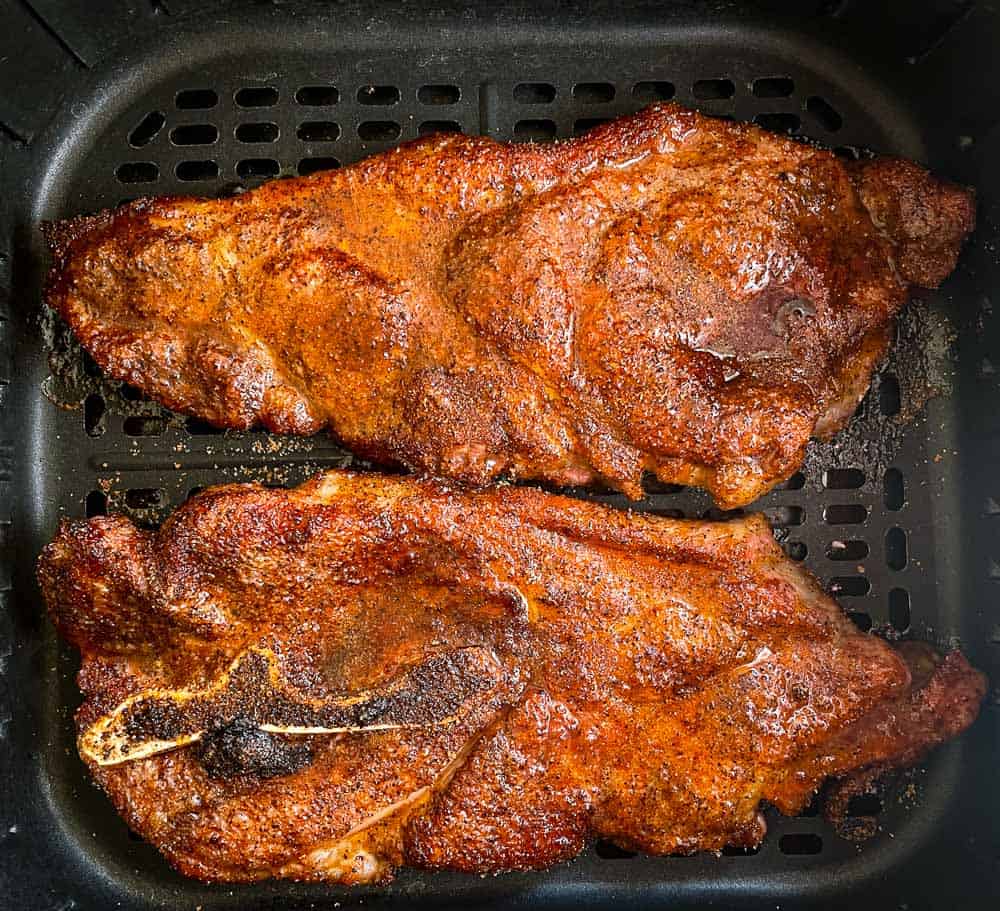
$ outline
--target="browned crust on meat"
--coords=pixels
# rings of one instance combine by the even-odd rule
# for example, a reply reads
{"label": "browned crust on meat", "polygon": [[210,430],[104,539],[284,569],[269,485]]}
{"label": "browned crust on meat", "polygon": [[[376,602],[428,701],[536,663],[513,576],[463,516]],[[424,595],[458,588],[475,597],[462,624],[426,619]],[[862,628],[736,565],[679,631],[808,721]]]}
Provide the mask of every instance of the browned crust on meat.
{"label": "browned crust on meat", "polygon": [[973,195],[909,163],[887,158],[848,167],[832,154],[747,126],[713,120],[672,105],[658,105],[573,140],[546,146],[501,145],[483,137],[450,136],[423,139],[341,170],[272,183],[233,199],[210,201],[175,198],[137,201],[112,212],[49,226],[53,263],[47,296],[103,370],[179,411],[221,426],[310,435],[325,427],[363,456],[478,485],[505,475],[574,485],[602,479],[637,497],[645,469],[667,481],[705,486],[725,508],[747,503],[798,469],[812,433],[828,434],[844,423],[877,363],[871,341],[887,338],[911,283],[935,285],[949,273],[974,219]]}
{"label": "browned crust on meat", "polygon": [[962,239],[975,229],[975,191],[939,180],[914,163],[895,158],[880,158],[856,166],[858,192],[874,224],[893,241],[896,267],[904,280],[912,284],[929,288],[937,287],[955,269]]}
{"label": "browned crust on meat", "polygon": [[[481,872],[542,867],[572,856],[595,836],[654,853],[685,853],[761,841],[761,800],[795,813],[826,778],[912,760],[974,721],[986,682],[957,652],[942,659],[928,649],[901,653],[858,630],[808,574],[785,558],[761,516],[717,524],[629,514],[520,487],[470,493],[436,482],[331,472],[291,491],[240,485],[210,489],[179,508],[158,532],[143,531],[111,516],[65,524],[39,560],[38,579],[60,632],[82,651],[80,748],[94,776],[129,823],[186,875],[233,882],[274,876],[354,882],[385,878],[400,864]],[[248,654],[266,657],[267,674],[236,674]]]}

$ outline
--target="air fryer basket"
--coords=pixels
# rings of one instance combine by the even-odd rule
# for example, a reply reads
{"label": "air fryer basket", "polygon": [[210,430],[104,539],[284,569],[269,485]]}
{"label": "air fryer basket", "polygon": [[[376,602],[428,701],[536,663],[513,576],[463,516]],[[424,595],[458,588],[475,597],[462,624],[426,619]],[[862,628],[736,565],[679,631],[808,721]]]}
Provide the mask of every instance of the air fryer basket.
{"label": "air fryer basket", "polygon": [[[861,844],[839,837],[813,808],[793,819],[768,811],[770,832],[760,851],[685,858],[638,857],[602,844],[552,871],[485,878],[403,871],[391,886],[358,888],[276,883],[234,888],[206,886],[175,875],[152,847],[136,839],[88,780],[74,748],[75,657],[54,640],[33,577],[34,559],[61,519],[117,511],[151,525],[207,484],[242,479],[287,486],[352,458],[328,439],[286,440],[262,432],[220,433],[141,399],[134,390],[105,380],[39,305],[46,258],[40,221],[94,211],[144,194],[229,194],[267,179],[345,164],[430,131],[460,130],[518,142],[566,137],[661,98],[819,141],[850,157],[874,150],[908,156],[979,191],[979,227],[956,273],[939,293],[921,293],[903,319],[897,349],[852,423],[834,443],[814,446],[802,472],[751,508],[766,512],[787,552],[818,575],[860,626],[893,638],[912,636],[963,649],[995,681],[1000,680],[1000,395],[1000,329],[990,301],[1000,282],[997,254],[1000,141],[1000,17],[985,5],[947,0],[925,3],[799,2],[733,6],[705,3],[509,4],[476,11],[456,3],[216,3],[194,0],[0,0],[0,570],[0,893],[11,908],[307,908],[422,902],[429,906],[717,904],[723,906],[993,907],[1000,852],[1000,793],[994,773],[1000,697],[994,689],[974,729],[875,796],[854,804],[856,829],[875,832]],[[669,515],[719,515],[702,493],[660,485],[636,508]],[[575,492],[625,508],[620,495]]]}

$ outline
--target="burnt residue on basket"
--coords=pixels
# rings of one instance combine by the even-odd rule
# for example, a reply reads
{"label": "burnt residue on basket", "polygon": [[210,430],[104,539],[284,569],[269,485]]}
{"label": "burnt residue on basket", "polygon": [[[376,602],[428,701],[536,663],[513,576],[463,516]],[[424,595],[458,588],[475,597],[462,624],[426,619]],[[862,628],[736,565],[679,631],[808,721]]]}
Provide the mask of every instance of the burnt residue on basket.
{"label": "burnt residue on basket", "polygon": [[927,419],[926,406],[932,399],[949,396],[953,392],[956,367],[954,348],[956,332],[948,316],[923,297],[916,297],[903,311],[898,321],[895,343],[883,368],[874,378],[871,388],[847,427],[828,441],[812,441],[808,447],[803,470],[807,475],[819,477],[828,467],[840,465],[857,466],[870,478],[881,478],[897,456],[904,437]]}

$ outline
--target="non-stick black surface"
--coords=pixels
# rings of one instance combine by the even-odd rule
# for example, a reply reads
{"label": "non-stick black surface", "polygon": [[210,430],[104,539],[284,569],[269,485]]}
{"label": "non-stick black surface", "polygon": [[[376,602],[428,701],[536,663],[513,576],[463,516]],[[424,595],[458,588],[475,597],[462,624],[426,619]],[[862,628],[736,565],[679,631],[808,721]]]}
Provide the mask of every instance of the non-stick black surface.
{"label": "non-stick black surface", "polygon": [[[687,858],[637,858],[600,843],[576,861],[547,872],[484,878],[403,871],[391,886],[355,889],[273,883],[230,889],[181,880],[150,846],[135,839],[86,777],[73,745],[74,661],[46,624],[32,574],[34,560],[61,518],[120,511],[143,523],[157,523],[196,488],[237,479],[291,485],[324,468],[350,464],[350,456],[326,438],[284,439],[260,432],[219,433],[140,399],[132,389],[104,380],[59,327],[42,315],[40,285],[46,261],[39,221],[91,211],[142,195],[232,193],[266,179],[346,164],[431,130],[460,130],[516,141],[557,139],[664,98],[824,143],[851,157],[874,150],[904,155],[980,190],[980,227],[957,272],[939,293],[921,293],[902,321],[899,344],[852,424],[833,444],[815,445],[801,474],[751,508],[766,511],[787,553],[817,573],[860,626],[890,637],[911,636],[962,647],[975,664],[1000,681],[1000,331],[991,302],[1000,274],[997,252],[1000,142],[1000,17],[983,4],[771,3],[742,9],[716,4],[522,4],[470,11],[457,4],[196,3],[187,1],[3,2],[0,9],[0,514],[0,906],[31,909],[351,907],[410,901],[430,906],[714,904],[776,906],[991,907],[1000,858],[1000,794],[994,770],[1000,723],[996,690],[970,733],[856,807],[855,829],[876,831],[862,844],[838,836],[814,810],[791,820],[769,811],[770,834],[760,851]],[[704,494],[660,486],[634,508],[671,515],[718,516]],[[577,492],[625,508],[618,495]]]}

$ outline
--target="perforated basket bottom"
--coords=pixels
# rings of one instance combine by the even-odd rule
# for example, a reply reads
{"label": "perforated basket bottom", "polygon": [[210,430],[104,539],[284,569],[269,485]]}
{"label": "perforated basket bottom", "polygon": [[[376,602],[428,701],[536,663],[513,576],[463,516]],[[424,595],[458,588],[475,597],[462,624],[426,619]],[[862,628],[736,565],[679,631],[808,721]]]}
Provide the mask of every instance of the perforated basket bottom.
{"label": "perforated basket bottom", "polygon": [[[404,55],[294,54],[229,59],[145,85],[102,130],[93,131],[39,207],[46,218],[86,213],[144,195],[231,193],[265,180],[344,165],[429,131],[454,130],[519,141],[568,137],[656,100],[673,99],[719,116],[756,122],[767,129],[814,138],[853,158],[867,147],[913,155],[919,149],[899,147],[876,120],[846,88],[775,53],[683,44],[665,50],[616,49],[594,60],[563,53],[523,52],[496,59],[457,52],[422,58],[418,67]],[[932,517],[942,488],[934,459],[941,453],[922,405],[928,366],[937,385],[946,385],[947,324],[933,295],[924,295],[907,317],[908,353],[881,373],[851,426],[834,444],[814,445],[803,471],[750,508],[766,513],[786,553],[815,572],[862,629],[927,636],[939,627]],[[122,512],[142,524],[155,524],[194,492],[214,483],[255,480],[271,485],[293,485],[324,468],[351,465],[351,457],[328,438],[284,439],[261,432],[219,433],[198,421],[170,414],[129,388],[102,380],[94,364],[72,348],[61,353],[56,378],[39,362],[37,380],[53,399],[84,407],[46,415],[48,460],[40,469],[50,497],[37,525],[40,544],[60,517]],[[574,863],[545,874],[559,881],[603,882],[621,879],[620,864],[629,864],[629,880],[711,883],[716,890],[737,889],[754,876],[771,883],[876,855],[879,846],[921,817],[920,793],[937,788],[934,762],[930,773],[913,775],[883,797],[856,803],[855,812],[878,833],[861,849],[833,834],[813,807],[795,819],[768,812],[770,834],[760,851],[726,850],[721,857],[647,858],[600,843]],[[74,756],[67,709],[77,698],[63,653],[58,699],[65,758],[59,761],[55,800],[66,800],[82,832],[98,827],[102,856],[126,876],[177,883],[149,846],[129,844],[124,827],[100,796],[71,797],[85,788]],[[699,491],[658,485],[638,504],[609,493],[573,492],[612,505],[672,516],[719,516]],[[406,871],[392,890],[434,889],[430,876]]]}

